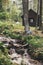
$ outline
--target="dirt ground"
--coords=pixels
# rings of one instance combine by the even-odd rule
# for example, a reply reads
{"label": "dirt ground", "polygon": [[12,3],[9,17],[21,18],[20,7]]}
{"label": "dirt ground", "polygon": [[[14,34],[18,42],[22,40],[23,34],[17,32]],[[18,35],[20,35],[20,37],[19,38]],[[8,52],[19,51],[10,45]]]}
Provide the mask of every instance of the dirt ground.
{"label": "dirt ground", "polygon": [[30,31],[31,30],[33,35],[37,35],[41,37],[43,37],[43,34],[41,30],[36,30],[35,27],[30,27]]}

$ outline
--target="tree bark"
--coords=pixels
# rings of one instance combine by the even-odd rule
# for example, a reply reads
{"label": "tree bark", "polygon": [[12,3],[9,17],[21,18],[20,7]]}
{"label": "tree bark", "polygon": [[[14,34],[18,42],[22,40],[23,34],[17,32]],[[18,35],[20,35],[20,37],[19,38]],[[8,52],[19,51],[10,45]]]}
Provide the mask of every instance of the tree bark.
{"label": "tree bark", "polygon": [[39,0],[40,8],[39,14],[40,12],[39,16],[40,14],[39,24],[39,28],[41,31],[42,25],[42,0]]}
{"label": "tree bark", "polygon": [[37,7],[37,12],[36,23],[36,29],[37,31],[38,24],[38,20],[39,16],[38,18],[39,12],[39,0],[38,0]]}
{"label": "tree bark", "polygon": [[28,19],[28,0],[22,0],[23,8],[23,15],[25,28],[25,29],[26,34],[29,30],[29,26]]}

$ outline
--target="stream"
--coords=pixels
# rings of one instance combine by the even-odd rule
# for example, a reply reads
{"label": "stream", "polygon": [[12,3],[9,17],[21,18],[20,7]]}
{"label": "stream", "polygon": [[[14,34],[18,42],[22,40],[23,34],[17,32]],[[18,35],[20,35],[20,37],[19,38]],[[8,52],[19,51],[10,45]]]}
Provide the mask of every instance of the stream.
{"label": "stream", "polygon": [[[8,54],[10,58],[12,63],[15,63],[19,65],[43,65],[43,63],[40,62],[31,58],[31,57],[27,52],[27,48],[21,47],[22,46],[19,42],[18,44],[16,39],[13,39],[4,37],[0,37],[0,42],[4,42],[4,47],[7,46],[11,47],[9,49],[9,50]],[[9,44],[9,42],[10,42],[10,43]]]}

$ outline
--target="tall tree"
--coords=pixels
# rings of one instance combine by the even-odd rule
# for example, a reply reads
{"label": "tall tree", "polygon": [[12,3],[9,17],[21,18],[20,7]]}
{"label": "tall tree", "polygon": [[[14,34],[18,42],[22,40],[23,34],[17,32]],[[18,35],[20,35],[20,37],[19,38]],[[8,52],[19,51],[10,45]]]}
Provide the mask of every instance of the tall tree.
{"label": "tall tree", "polygon": [[40,12],[38,11],[40,11],[39,0],[37,2],[37,13],[36,24],[36,29],[37,31],[38,22],[39,20],[38,21],[39,17],[40,16],[38,16]]}
{"label": "tall tree", "polygon": [[39,16],[40,14],[39,24],[39,28],[41,31],[42,25],[42,0],[39,0],[39,5],[40,9],[39,14],[40,12]]}
{"label": "tall tree", "polygon": [[23,15],[25,27],[25,32],[28,33],[29,32],[29,28],[28,17],[28,0],[22,0],[23,8]]}

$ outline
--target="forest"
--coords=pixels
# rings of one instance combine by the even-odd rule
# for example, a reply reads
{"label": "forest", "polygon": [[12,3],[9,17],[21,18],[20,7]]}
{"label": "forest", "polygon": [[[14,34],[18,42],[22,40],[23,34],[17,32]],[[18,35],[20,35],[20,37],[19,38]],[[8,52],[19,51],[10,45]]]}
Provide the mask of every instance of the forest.
{"label": "forest", "polygon": [[0,0],[0,65],[43,65],[43,0]]}

